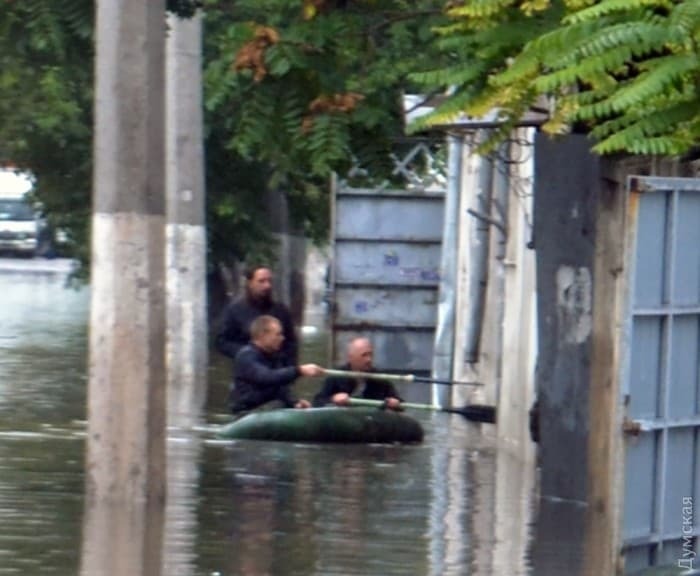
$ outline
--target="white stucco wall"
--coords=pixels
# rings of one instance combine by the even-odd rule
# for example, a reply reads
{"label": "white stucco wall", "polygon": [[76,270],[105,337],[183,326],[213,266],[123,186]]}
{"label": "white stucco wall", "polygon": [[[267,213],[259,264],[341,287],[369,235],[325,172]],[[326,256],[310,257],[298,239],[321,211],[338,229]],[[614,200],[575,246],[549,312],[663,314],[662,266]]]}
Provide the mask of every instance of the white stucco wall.
{"label": "white stucco wall", "polygon": [[[475,206],[480,158],[471,154],[469,148],[465,148],[461,197],[457,289],[457,315],[455,327],[454,379],[460,381],[475,381],[483,383],[481,387],[456,386],[453,390],[453,406],[462,406],[468,403],[496,404],[498,408],[498,438],[529,460],[534,454],[527,427],[527,414],[534,396],[534,375],[536,352],[535,266],[534,251],[527,247],[532,231],[533,149],[522,141],[528,133],[523,130],[511,148],[511,158],[518,160],[510,164],[510,177],[507,218],[508,236],[504,260],[496,259],[497,247],[501,235],[496,227],[491,227],[488,285],[479,360],[472,365],[465,362],[466,335],[469,318],[470,247],[474,237],[475,218],[466,211]],[[492,210],[489,216],[495,220],[502,219],[497,210]]]}

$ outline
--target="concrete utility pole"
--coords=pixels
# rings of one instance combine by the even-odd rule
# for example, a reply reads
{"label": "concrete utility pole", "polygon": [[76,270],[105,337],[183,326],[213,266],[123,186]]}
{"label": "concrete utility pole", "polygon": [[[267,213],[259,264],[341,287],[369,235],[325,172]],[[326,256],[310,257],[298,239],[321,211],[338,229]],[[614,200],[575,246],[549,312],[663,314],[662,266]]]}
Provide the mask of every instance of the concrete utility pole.
{"label": "concrete utility pole", "polygon": [[202,22],[200,13],[186,20],[171,15],[168,20],[169,33],[166,46],[167,174],[167,335],[168,408],[171,425],[183,424],[197,416],[205,401],[208,354],[207,323],[205,198],[201,64]]}
{"label": "concrete utility pole", "polygon": [[99,0],[97,6],[94,200],[92,227],[92,286],[85,520],[81,569],[84,576],[160,576],[165,488],[165,291],[164,60],[165,0]]}

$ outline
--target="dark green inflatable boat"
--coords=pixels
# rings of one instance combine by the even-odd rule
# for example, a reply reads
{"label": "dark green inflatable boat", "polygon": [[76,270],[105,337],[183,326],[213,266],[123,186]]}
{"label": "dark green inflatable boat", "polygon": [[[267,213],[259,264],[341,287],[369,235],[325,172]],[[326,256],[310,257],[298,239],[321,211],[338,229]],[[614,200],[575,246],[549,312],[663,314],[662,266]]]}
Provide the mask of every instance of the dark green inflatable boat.
{"label": "dark green inflatable boat", "polygon": [[269,410],[251,413],[221,428],[218,434],[219,438],[324,443],[414,443],[421,442],[423,438],[423,430],[419,422],[408,416],[394,411],[360,407],[354,408],[323,407],[323,408]]}

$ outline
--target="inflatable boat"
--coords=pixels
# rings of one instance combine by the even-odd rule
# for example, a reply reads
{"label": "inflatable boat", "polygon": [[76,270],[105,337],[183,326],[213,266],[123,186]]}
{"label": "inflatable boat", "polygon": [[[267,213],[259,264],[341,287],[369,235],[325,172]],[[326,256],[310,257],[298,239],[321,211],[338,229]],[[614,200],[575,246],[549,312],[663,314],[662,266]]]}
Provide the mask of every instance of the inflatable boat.
{"label": "inflatable boat", "polygon": [[366,407],[321,407],[323,408],[269,410],[250,413],[232,422],[222,426],[218,433],[219,437],[224,439],[322,443],[418,443],[422,441],[424,432],[420,422],[400,412]]}

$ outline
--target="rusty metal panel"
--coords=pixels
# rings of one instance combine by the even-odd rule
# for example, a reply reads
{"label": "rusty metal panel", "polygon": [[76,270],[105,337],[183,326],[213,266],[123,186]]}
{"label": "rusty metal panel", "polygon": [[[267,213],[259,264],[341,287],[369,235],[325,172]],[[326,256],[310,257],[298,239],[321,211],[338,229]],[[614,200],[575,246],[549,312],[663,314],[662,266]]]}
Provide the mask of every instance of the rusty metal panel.
{"label": "rusty metal panel", "polygon": [[[334,195],[331,289],[333,297],[332,330],[332,359],[334,364],[343,363],[347,343],[355,334],[371,338],[374,345],[376,366],[386,372],[429,374],[432,363],[440,268],[444,202],[444,190],[419,188],[402,190],[386,189],[361,189],[339,184]],[[428,401],[428,386],[404,395],[413,400]]]}

